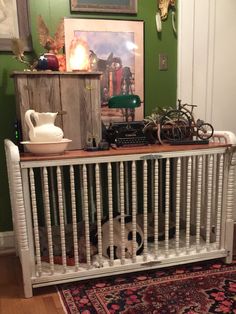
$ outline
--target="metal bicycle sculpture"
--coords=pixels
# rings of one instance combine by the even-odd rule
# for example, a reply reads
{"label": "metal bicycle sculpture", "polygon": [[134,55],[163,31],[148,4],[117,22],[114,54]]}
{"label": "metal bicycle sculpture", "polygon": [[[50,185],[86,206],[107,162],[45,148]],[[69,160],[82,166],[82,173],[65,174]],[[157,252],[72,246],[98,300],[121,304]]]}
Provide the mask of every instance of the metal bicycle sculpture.
{"label": "metal bicycle sculpture", "polygon": [[[211,138],[214,132],[214,129],[212,125],[203,121],[204,120],[197,119],[196,121],[193,115],[193,110],[196,105],[185,104],[181,104],[181,100],[178,100],[178,109],[173,109],[167,110],[163,115],[159,116],[155,123],[154,120],[150,121],[146,126],[146,130],[147,129],[152,126],[152,129],[157,131],[157,139],[161,144],[166,141],[171,143],[183,141],[187,140],[191,141],[194,137],[203,140],[207,140]],[[186,108],[190,106],[190,109]]]}

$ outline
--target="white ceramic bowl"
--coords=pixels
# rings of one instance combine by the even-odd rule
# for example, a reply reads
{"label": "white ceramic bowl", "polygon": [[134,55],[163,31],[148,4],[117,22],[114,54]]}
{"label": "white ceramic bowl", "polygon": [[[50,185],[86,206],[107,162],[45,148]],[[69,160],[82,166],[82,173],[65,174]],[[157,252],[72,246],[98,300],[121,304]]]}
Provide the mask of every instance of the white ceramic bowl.
{"label": "white ceramic bowl", "polygon": [[67,139],[63,139],[59,142],[35,142],[27,141],[21,142],[21,144],[25,145],[28,151],[34,154],[40,155],[53,154],[62,154],[66,149],[68,145],[72,140]]}

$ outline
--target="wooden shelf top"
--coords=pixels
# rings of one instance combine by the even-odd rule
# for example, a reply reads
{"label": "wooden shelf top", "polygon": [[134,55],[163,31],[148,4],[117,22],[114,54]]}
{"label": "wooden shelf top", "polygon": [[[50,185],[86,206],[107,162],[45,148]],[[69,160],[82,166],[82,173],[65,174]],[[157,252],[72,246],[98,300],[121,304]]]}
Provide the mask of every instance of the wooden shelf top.
{"label": "wooden shelf top", "polygon": [[38,76],[43,75],[47,76],[60,75],[64,76],[69,75],[77,75],[86,76],[84,75],[91,76],[99,76],[103,73],[102,72],[82,71],[61,72],[57,71],[46,70],[44,71],[13,71],[10,76],[11,77],[17,76],[20,75],[27,75]]}
{"label": "wooden shelf top", "polygon": [[138,146],[132,147],[110,148],[109,150],[101,151],[93,151],[93,152],[82,150],[74,150],[66,151],[62,154],[56,155],[57,154],[45,155],[36,155],[29,153],[21,153],[20,158],[21,162],[30,161],[38,161],[66,159],[98,157],[111,156],[141,154],[145,154],[171,152],[209,149],[218,148],[228,147],[232,146],[228,144],[216,143],[208,143],[210,144],[180,145],[162,145],[154,144],[156,145]]}

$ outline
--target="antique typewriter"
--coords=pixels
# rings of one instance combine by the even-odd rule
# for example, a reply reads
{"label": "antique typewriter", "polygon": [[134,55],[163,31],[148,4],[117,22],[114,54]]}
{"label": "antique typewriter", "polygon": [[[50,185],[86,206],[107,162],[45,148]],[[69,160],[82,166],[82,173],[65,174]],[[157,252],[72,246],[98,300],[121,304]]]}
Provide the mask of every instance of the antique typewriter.
{"label": "antique typewriter", "polygon": [[143,132],[144,127],[144,123],[141,121],[134,121],[134,114],[131,115],[131,122],[129,116],[130,109],[133,113],[135,109],[141,105],[141,101],[138,95],[130,94],[124,95],[119,95],[111,97],[108,102],[108,108],[122,108],[125,112],[124,117],[126,122],[114,122],[107,128],[106,133],[107,134],[106,139],[110,144],[114,144],[118,147],[125,146],[129,146],[146,145],[150,143],[147,138]]}
{"label": "antique typewriter", "polygon": [[115,144],[117,147],[126,146],[131,146],[148,145],[149,143],[148,139],[143,132],[144,124],[142,121],[134,121],[130,122],[117,122],[113,123],[107,128],[106,133],[106,137],[107,141],[111,144]]}

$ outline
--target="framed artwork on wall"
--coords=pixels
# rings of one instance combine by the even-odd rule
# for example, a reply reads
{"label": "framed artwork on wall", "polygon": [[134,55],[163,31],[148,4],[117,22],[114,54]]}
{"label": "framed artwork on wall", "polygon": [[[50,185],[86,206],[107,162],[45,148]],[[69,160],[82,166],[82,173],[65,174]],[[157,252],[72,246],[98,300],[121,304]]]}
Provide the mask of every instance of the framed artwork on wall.
{"label": "framed artwork on wall", "polygon": [[29,51],[32,50],[32,45],[30,31],[29,23],[28,6],[28,0],[0,0],[0,51],[11,51],[11,38],[15,37],[20,38],[24,41],[25,45],[25,51]]}
{"label": "framed artwork on wall", "polygon": [[[72,60],[76,59],[81,61],[83,56],[82,51],[87,51],[86,62],[90,64],[86,70],[101,72],[101,94],[102,119],[105,124],[116,121],[124,121],[124,112],[120,109],[112,109],[108,108],[108,102],[111,97],[117,95],[121,95],[134,94],[139,96],[143,102],[144,96],[144,60],[143,35],[144,21],[138,21],[117,20],[95,19],[75,19],[65,18],[64,22],[65,32],[66,71],[79,70],[74,67]],[[144,104],[142,102],[140,107],[136,108],[134,117],[136,121],[143,120],[144,114]],[[80,51],[80,55],[75,54]]]}
{"label": "framed artwork on wall", "polygon": [[70,0],[71,13],[72,12],[100,12],[115,13],[136,14],[137,12],[137,0]]}

